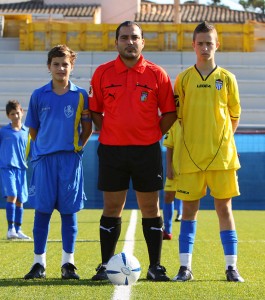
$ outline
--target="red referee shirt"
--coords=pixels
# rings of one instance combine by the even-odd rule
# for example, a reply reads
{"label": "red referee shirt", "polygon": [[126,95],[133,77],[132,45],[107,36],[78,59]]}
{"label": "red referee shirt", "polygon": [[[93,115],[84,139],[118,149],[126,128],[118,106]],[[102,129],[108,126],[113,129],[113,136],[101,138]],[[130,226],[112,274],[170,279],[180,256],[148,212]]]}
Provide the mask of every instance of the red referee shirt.
{"label": "red referee shirt", "polygon": [[142,55],[135,66],[131,68],[127,68],[118,55],[116,60],[103,64],[97,68],[92,78],[89,96],[89,107],[92,112],[104,113],[102,128],[100,132],[99,140],[102,144],[109,145],[149,145],[161,140],[162,134],[159,125],[160,118],[159,111],[163,114],[176,110],[171,82],[165,71],[160,67],[146,60]]}

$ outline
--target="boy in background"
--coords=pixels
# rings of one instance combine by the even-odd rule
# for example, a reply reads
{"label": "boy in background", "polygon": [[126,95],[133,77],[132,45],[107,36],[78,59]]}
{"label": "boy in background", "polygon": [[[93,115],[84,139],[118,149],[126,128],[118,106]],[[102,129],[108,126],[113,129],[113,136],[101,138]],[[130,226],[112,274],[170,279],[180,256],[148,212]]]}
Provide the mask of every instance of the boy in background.
{"label": "boy in background", "polygon": [[176,121],[167,133],[164,138],[163,145],[167,148],[166,153],[166,179],[164,187],[164,198],[163,211],[164,221],[163,240],[172,240],[172,220],[174,212],[174,206],[177,213],[176,220],[177,222],[181,221],[182,215],[182,201],[178,199],[175,199],[175,194],[177,189],[177,185],[179,169],[178,165],[179,156],[178,158],[179,153],[180,131],[181,130],[180,125],[178,121]]}
{"label": "boy in background", "polygon": [[6,200],[6,215],[8,226],[7,239],[19,239],[30,240],[31,238],[22,232],[21,228],[24,210],[23,203],[27,202],[28,198],[27,175],[26,177],[27,164],[26,159],[28,155],[30,142],[28,128],[22,123],[22,119],[24,112],[20,104],[17,100],[10,100],[6,105],[6,114],[11,122],[0,129],[0,162],[2,186],[2,193]]}
{"label": "boy in background", "polygon": [[92,131],[92,127],[88,109],[88,94],[84,89],[77,86],[69,80],[70,74],[73,69],[77,54],[65,45],[57,45],[49,51],[47,65],[52,77],[49,83],[35,90],[31,97],[25,124],[29,127],[30,134],[34,142],[32,158],[33,171],[29,195],[29,199],[35,209],[35,215],[33,232],[34,238],[34,260],[33,265],[29,273],[25,275],[24,279],[44,278],[46,266],[46,249],[50,220],[53,210],[57,209],[61,216],[62,227],[61,231],[63,248],[62,252],[61,271],[62,279],[79,279],[74,262],[74,251],[78,228],[77,219],[77,212],[84,207],[85,195],[83,181],[83,168],[82,163],[83,149],[87,142]]}

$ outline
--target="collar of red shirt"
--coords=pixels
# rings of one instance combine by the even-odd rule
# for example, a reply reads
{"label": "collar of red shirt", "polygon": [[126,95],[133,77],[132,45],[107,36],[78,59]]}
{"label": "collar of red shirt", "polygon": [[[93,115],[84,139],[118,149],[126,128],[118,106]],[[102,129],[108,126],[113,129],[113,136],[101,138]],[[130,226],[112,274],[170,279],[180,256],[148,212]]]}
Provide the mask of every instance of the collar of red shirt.
{"label": "collar of red shirt", "polygon": [[[134,69],[136,72],[143,73],[146,67],[146,61],[143,56],[144,55],[141,55],[137,63],[131,68],[129,69]],[[128,68],[121,59],[119,54],[115,61],[115,68],[117,72],[117,73],[121,73],[127,71],[128,69]]]}

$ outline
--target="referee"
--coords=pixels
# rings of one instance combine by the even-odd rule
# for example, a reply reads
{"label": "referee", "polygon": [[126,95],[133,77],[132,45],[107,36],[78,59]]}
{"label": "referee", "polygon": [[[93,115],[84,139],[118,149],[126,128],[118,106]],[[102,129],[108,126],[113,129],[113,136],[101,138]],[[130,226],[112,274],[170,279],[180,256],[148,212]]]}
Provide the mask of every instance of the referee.
{"label": "referee", "polygon": [[114,254],[116,245],[120,235],[122,222],[121,218],[129,186],[130,178],[136,192],[137,202],[142,214],[142,222],[143,232],[147,245],[150,263],[147,275],[147,280],[158,281],[168,281],[165,268],[160,263],[163,233],[163,221],[160,215],[159,202],[159,190],[163,188],[163,175],[160,142],[162,135],[166,133],[176,119],[176,108],[170,79],[162,68],[144,59],[141,53],[144,47],[143,31],[137,23],[127,21],[117,26],[115,44],[119,54],[115,60],[103,64],[97,68],[92,78],[89,96],[89,103],[93,121],[100,130],[98,151],[99,161],[99,168],[98,189],[103,191],[104,199],[103,213],[100,220],[100,235],[102,263],[96,268],[97,272],[91,280],[107,280],[106,265],[108,261]]}

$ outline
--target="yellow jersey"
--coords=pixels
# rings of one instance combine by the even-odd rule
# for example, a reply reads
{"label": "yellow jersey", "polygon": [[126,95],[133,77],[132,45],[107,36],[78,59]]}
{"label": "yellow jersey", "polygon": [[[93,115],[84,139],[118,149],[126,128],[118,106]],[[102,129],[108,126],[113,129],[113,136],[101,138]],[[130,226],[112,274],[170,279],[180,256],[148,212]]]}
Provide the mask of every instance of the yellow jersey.
{"label": "yellow jersey", "polygon": [[180,149],[180,173],[190,173],[199,171],[236,169],[240,168],[234,137],[231,120],[239,120],[241,112],[240,100],[237,82],[235,76],[230,72],[220,67],[216,66],[210,74],[206,76],[202,76],[196,66],[192,66],[179,74],[176,79],[174,87],[175,96],[179,106],[178,113],[178,119],[180,120],[182,129]]}
{"label": "yellow jersey", "polygon": [[166,134],[163,141],[163,146],[173,149],[172,166],[174,174],[177,175],[179,174],[179,159],[180,141],[181,129],[179,121],[175,121],[175,122]]}

